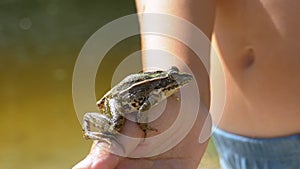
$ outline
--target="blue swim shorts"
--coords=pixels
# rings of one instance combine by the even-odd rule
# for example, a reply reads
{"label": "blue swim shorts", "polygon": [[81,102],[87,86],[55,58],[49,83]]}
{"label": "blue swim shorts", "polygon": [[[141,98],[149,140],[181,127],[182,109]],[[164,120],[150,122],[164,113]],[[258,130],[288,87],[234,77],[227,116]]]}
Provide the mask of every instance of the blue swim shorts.
{"label": "blue swim shorts", "polygon": [[230,133],[220,129],[214,126],[213,131],[213,139],[220,157],[220,164],[223,169],[300,169],[300,134],[285,137],[271,138],[251,138]]}

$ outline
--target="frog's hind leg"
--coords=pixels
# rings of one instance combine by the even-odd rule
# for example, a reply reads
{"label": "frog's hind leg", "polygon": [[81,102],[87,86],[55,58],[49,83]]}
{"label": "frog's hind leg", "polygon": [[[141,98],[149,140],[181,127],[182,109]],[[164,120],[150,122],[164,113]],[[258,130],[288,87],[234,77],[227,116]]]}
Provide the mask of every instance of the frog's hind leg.
{"label": "frog's hind leg", "polygon": [[100,114],[96,112],[87,112],[89,113],[85,113],[83,120],[82,126],[82,130],[85,132],[87,132],[91,131],[91,127],[93,127],[98,130],[103,131],[108,131],[109,129],[110,124],[111,126],[110,118],[102,114]]}
{"label": "frog's hind leg", "polygon": [[[116,142],[122,149],[124,152],[124,148],[120,143],[120,142],[117,137],[118,133],[118,132],[114,130],[112,126],[111,119],[102,114],[100,114],[95,112],[85,113],[82,127],[83,127],[82,130],[83,130],[85,139],[87,139],[98,140],[99,142],[103,142],[107,143],[110,148],[112,144],[112,140]],[[94,127],[96,131],[92,131],[91,127]]]}
{"label": "frog's hind leg", "polygon": [[124,110],[121,108],[117,109],[116,106],[116,105],[120,105],[121,103],[118,101],[120,100],[113,99],[109,100],[109,102],[110,112],[112,116],[111,121],[113,130],[119,132],[121,131],[125,123],[125,118],[123,112]]}
{"label": "frog's hind leg", "polygon": [[110,148],[112,144],[111,140],[114,140],[115,142],[119,142],[118,141],[117,137],[116,137],[113,135],[105,133],[100,132],[96,132],[88,131],[89,132],[85,132],[84,136],[86,139],[97,140],[101,142],[104,142],[108,144]]}
{"label": "frog's hind leg", "polygon": [[148,137],[147,136],[147,131],[155,131],[157,132],[158,130],[149,126],[148,123],[148,114],[147,109],[148,111],[151,107],[151,106],[156,104],[157,103],[155,98],[151,97],[149,97],[142,105],[139,110],[136,117],[137,124],[138,124],[141,130],[143,130],[144,134],[144,138]]}

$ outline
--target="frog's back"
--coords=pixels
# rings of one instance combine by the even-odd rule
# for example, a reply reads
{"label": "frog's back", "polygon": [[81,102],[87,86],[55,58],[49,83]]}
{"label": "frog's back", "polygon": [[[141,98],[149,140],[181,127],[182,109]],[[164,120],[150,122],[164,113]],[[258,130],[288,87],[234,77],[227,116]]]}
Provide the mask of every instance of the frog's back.
{"label": "frog's back", "polygon": [[129,88],[133,85],[139,82],[150,79],[157,77],[166,76],[166,72],[165,74],[164,71],[155,71],[153,72],[144,72],[130,75],[125,78],[119,83],[111,90],[112,93],[117,94],[117,93],[125,90]]}

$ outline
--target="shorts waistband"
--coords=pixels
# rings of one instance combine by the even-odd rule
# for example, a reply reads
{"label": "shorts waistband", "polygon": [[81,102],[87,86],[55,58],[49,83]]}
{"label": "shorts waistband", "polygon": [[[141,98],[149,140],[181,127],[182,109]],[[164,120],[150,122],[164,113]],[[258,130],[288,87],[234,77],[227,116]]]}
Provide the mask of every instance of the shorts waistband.
{"label": "shorts waistband", "polygon": [[217,145],[218,151],[224,152],[228,151],[244,156],[254,157],[258,158],[267,159],[265,158],[274,159],[291,158],[298,157],[299,159],[300,153],[300,134],[297,134],[289,136],[272,138],[253,138],[237,135],[223,130],[213,126],[213,136],[215,144]]}

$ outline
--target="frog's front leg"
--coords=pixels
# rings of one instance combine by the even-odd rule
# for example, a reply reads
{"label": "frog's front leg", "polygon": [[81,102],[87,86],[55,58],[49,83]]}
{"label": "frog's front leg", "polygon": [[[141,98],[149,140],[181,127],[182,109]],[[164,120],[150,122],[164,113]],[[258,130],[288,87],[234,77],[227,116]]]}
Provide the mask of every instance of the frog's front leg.
{"label": "frog's front leg", "polygon": [[[114,130],[114,128],[112,124],[111,119],[102,114],[101,114],[94,112],[88,112],[90,113],[86,113],[84,116],[82,127],[83,127],[84,136],[86,139],[99,140],[100,142],[104,142],[111,146],[112,142],[111,140],[113,140],[118,144],[120,145],[123,150],[124,150],[124,147],[122,146],[117,138],[118,131]],[[94,127],[96,131],[92,131],[91,127]]]}
{"label": "frog's front leg", "polygon": [[153,106],[157,104],[159,99],[158,97],[160,97],[157,95],[150,95],[142,105],[139,110],[136,117],[137,124],[138,124],[141,130],[143,130],[144,134],[144,138],[148,137],[147,136],[147,131],[149,130],[154,131],[158,131],[157,129],[153,128],[148,125],[148,114],[147,110],[148,110]]}
{"label": "frog's front leg", "polygon": [[115,99],[111,99],[109,102],[109,105],[112,118],[111,117],[112,129],[115,131],[120,132],[123,127],[125,123],[124,111],[119,100]]}

